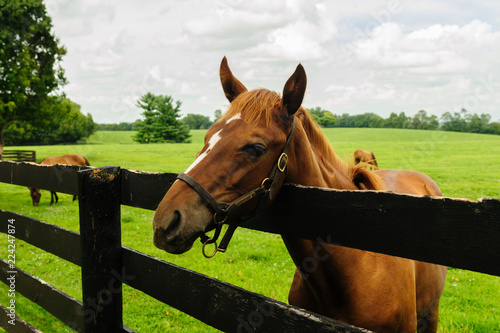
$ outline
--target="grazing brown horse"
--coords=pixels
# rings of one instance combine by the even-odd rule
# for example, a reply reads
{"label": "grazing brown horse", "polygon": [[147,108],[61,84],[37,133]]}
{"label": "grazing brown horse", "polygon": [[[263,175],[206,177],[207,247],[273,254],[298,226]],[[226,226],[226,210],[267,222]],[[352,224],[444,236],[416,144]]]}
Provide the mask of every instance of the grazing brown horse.
{"label": "grazing brown horse", "polygon": [[[78,154],[67,154],[62,156],[50,157],[46,158],[39,163],[42,165],[53,165],[58,164],[73,165],[90,166],[90,165],[86,158]],[[40,189],[29,187],[32,200],[34,206],[38,206],[41,197],[41,193]],[[58,198],[56,192],[51,191],[51,200],[50,205],[54,204],[54,196],[57,204]],[[74,196],[72,201],[76,200],[76,196]]]}
{"label": "grazing brown horse", "polygon": [[377,161],[373,152],[366,151],[366,150],[359,149],[354,152],[354,156],[355,164],[365,163],[364,164],[364,166],[373,169],[373,168],[378,169],[378,166]]}
{"label": "grazing brown horse", "polygon": [[[248,90],[231,72],[225,57],[221,63],[220,74],[223,90],[230,103],[229,109],[206,133],[204,146],[193,163],[170,188],[157,208],[153,221],[154,245],[169,252],[179,254],[189,250],[195,240],[213,228],[218,232],[220,224],[233,219],[233,215],[248,214],[261,207],[271,205],[283,182],[313,186],[352,190],[367,189],[380,190],[385,189],[400,193],[441,195],[439,188],[430,178],[418,172],[381,170],[370,171],[358,166],[348,166],[338,157],[322,132],[301,105],[306,85],[306,73],[300,64],[286,83],[282,95],[265,89]],[[446,267],[365,251],[283,236],[285,244],[297,268],[289,294],[289,303],[352,324],[379,332],[427,332],[436,332],[438,320],[438,303],[444,287]],[[315,270],[302,266],[315,260]],[[229,215],[220,217],[224,207]]]}

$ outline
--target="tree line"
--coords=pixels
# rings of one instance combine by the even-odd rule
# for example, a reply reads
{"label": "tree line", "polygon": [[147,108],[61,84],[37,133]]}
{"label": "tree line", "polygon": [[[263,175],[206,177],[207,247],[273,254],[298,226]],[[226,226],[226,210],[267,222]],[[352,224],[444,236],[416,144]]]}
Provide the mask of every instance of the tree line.
{"label": "tree line", "polygon": [[[440,117],[429,114],[424,110],[420,110],[414,116],[409,116],[402,112],[398,114],[393,112],[389,117],[384,118],[374,113],[368,113],[353,115],[346,113],[335,115],[329,111],[324,110],[320,107],[316,107],[308,110],[313,119],[322,127],[328,128],[335,127],[368,128],[390,128],[451,131],[476,133],[495,134],[500,135],[500,122],[491,122],[491,116],[488,114],[471,114],[465,108],[458,112],[446,112]],[[196,114],[189,114],[179,120],[191,129],[205,129],[210,127],[221,115],[221,110],[215,110],[213,122],[208,116]],[[118,124],[98,124],[98,130],[108,130],[135,131],[139,129],[142,120],[138,120],[132,123],[123,122]]]}
{"label": "tree line", "polygon": [[142,121],[140,120],[139,119],[132,123],[124,122],[110,124],[108,123],[96,124],[97,128],[96,126],[97,131],[137,131],[138,129],[138,124]]}
{"label": "tree line", "polygon": [[346,127],[369,128],[396,128],[407,129],[434,130],[494,134],[500,135],[500,122],[491,122],[491,116],[488,114],[471,114],[465,108],[458,112],[446,112],[440,117],[428,113],[424,110],[420,110],[414,116],[408,116],[403,112],[398,114],[393,112],[389,117],[385,119],[374,113],[368,113],[353,115],[345,113],[339,115],[335,115],[328,111],[317,107],[309,110],[312,117],[321,127]]}
{"label": "tree line", "polygon": [[[188,114],[184,117],[179,120],[187,125],[191,129],[207,129],[212,126],[221,115],[221,110],[216,110],[214,113],[215,120],[211,120],[210,117],[197,114]],[[111,124],[104,123],[100,124],[97,124],[97,131],[137,131],[141,125],[144,120],[139,119],[131,123],[127,122],[123,122]]]}

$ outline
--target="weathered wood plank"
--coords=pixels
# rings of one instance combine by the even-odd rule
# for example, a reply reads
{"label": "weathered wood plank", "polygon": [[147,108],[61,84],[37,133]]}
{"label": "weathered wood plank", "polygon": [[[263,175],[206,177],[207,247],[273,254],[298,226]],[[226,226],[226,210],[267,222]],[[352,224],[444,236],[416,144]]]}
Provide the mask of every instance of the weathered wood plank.
{"label": "weathered wood plank", "polygon": [[143,254],[123,246],[123,265],[122,278],[124,283],[182,311],[209,325],[225,332],[294,332],[370,332],[341,322],[279,302],[263,296],[189,270]]}
{"label": "weathered wood plank", "polygon": [[8,183],[18,185],[32,187],[64,193],[78,195],[77,171],[90,168],[85,166],[72,166],[56,164],[51,166],[41,165],[35,163],[25,162],[0,161],[0,182]]}
{"label": "weathered wood plank", "polygon": [[[246,228],[292,236],[399,256],[497,275],[500,274],[500,201],[496,199],[474,201],[458,199],[395,194],[387,192],[353,191],[313,188],[287,184],[283,188],[272,208],[262,214],[260,219],[253,219],[242,224]],[[135,206],[134,201],[145,191],[149,197],[137,206],[148,209],[155,209],[174,180],[176,174],[149,174],[133,171],[123,183],[130,189],[134,188],[133,195],[126,199],[127,193],[122,194],[122,203]]]}
{"label": "weathered wood plank", "polygon": [[[82,263],[82,288],[83,310],[89,316],[83,323],[83,332],[101,333],[123,332],[122,306],[122,283],[116,276],[121,270],[121,229],[120,212],[121,180],[119,167],[104,167],[84,170],[78,173],[79,187],[79,202]],[[101,305],[96,307],[96,303]]]}
{"label": "weathered wood plank", "polygon": [[[28,273],[17,267],[11,269],[8,262],[0,257],[0,280],[8,286],[9,280],[6,279],[14,275],[15,277],[15,291],[19,293],[40,306],[67,325],[71,327],[81,327],[83,320],[82,303],[74,298],[55,288],[39,278]],[[18,273],[10,273],[15,270]]]}
{"label": "weathered wood plank", "polygon": [[403,195],[386,192],[362,191],[345,191],[286,185],[278,197],[272,209],[263,214],[261,219],[253,219],[243,224],[248,228],[314,240],[419,260],[496,275],[500,274],[500,200],[494,199],[475,201],[456,199],[420,196]]}
{"label": "weathered wood plank", "polygon": [[126,170],[121,170],[122,176],[122,191],[121,204],[152,210],[155,210],[163,197],[172,184],[176,180],[177,174],[171,173],[151,173],[124,169]]}
{"label": "weathered wood plank", "polygon": [[7,225],[9,219],[14,219],[15,223],[16,231],[15,235],[17,239],[20,239],[43,250],[51,253],[59,257],[77,265],[81,265],[80,235],[72,231],[22,215],[2,210],[0,210],[0,231],[5,233],[8,229]]}

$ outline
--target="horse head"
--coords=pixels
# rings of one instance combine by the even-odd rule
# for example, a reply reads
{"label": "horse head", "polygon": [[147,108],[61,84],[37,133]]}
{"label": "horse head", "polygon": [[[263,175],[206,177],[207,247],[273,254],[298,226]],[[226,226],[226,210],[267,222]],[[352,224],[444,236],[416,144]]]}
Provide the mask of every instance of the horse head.
{"label": "horse head", "polygon": [[40,189],[35,188],[31,187],[28,187],[30,191],[30,194],[32,198],[33,206],[38,206],[41,197],[41,193]]}
{"label": "horse head", "polygon": [[158,206],[153,219],[154,243],[158,248],[178,254],[188,251],[196,239],[212,229],[217,229],[223,223],[230,223],[242,216],[252,214],[257,210],[267,206],[273,201],[284,180],[283,172],[286,166],[287,158],[286,151],[293,137],[293,130],[295,123],[293,115],[300,108],[306,88],[306,75],[303,67],[299,64],[284,86],[282,97],[277,93],[264,89],[249,90],[237,79],[233,75],[224,56],[220,68],[220,78],[224,93],[230,104],[229,109],[206,133],[204,146],[193,163],[170,188]]}

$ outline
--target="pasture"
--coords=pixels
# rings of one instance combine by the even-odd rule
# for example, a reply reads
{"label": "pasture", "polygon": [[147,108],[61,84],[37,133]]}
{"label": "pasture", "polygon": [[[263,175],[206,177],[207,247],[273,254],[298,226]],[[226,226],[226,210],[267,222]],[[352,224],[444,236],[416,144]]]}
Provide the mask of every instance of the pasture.
{"label": "pasture", "polygon": [[[339,156],[351,160],[353,151],[359,148],[375,152],[380,168],[417,170],[428,174],[439,184],[445,196],[475,199],[482,197],[500,198],[500,136],[442,132],[386,129],[328,129],[324,130]],[[208,260],[201,255],[201,247],[198,242],[190,252],[177,256],[156,249],[152,243],[152,212],[123,206],[122,211],[122,243],[126,246],[179,265],[285,302],[294,267],[279,236],[238,229],[227,253]],[[93,166],[117,165],[123,168],[157,172],[182,172],[191,164],[202,143],[205,131],[192,131],[192,144],[136,144],[130,139],[134,132],[96,132],[85,145],[28,147],[37,151],[38,161],[48,156],[60,155],[71,152],[84,155]],[[440,332],[487,332],[500,331],[500,278],[482,274],[450,268],[440,310]],[[139,332],[179,331],[184,332],[211,332],[215,330],[129,287],[124,285],[124,324]],[[49,191],[44,191],[39,207],[32,207],[28,189],[1,183],[0,188],[0,209],[22,213],[78,232],[78,204],[68,195],[60,194],[59,204],[49,207]],[[23,269],[38,276],[76,298],[81,299],[80,280],[80,268],[18,240],[16,248],[17,263]],[[43,331],[52,332],[72,331],[19,295],[16,297],[18,314]],[[0,303],[8,304],[7,286],[0,284]],[[0,257],[7,258],[7,241],[1,238]],[[27,147],[9,147],[9,149],[22,149]]]}

